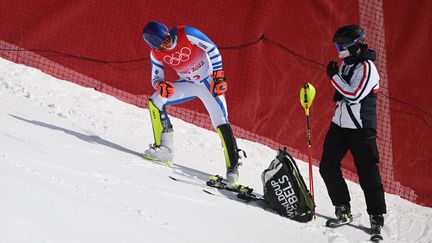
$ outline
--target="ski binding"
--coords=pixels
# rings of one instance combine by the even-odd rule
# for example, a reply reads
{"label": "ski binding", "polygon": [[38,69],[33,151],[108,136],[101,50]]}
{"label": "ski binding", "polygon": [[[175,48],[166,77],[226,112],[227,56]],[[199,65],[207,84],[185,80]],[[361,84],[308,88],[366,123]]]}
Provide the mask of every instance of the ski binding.
{"label": "ski binding", "polygon": [[253,192],[253,188],[248,187],[240,184],[234,183],[228,183],[224,181],[224,178],[218,175],[213,175],[215,176],[210,176],[208,181],[206,183],[207,186],[223,190],[225,190],[237,193],[237,197],[240,199],[247,201],[255,200],[259,200],[262,198],[257,197]]}

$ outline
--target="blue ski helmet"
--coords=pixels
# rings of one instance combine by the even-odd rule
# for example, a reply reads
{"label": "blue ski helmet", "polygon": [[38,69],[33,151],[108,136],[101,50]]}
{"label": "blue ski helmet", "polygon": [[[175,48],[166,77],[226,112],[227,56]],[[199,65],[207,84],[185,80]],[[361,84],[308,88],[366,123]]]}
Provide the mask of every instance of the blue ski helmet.
{"label": "blue ski helmet", "polygon": [[143,30],[143,37],[145,41],[151,48],[155,48],[156,49],[160,47],[163,42],[167,37],[169,33],[169,31],[167,27],[163,24],[159,22],[158,22],[153,21],[146,24]]}

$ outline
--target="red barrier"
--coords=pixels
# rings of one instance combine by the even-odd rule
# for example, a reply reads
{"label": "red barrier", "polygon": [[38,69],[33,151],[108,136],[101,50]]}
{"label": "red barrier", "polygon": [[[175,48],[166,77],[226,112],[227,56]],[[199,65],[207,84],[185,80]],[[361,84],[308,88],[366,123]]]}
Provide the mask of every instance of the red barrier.
{"label": "red barrier", "polygon": [[[333,113],[332,95],[333,89],[325,74],[325,66],[330,59],[338,59],[331,39],[334,32],[339,26],[350,23],[358,23],[364,27],[369,45],[378,52],[377,66],[381,76],[381,93],[378,100],[378,128],[381,159],[380,165],[386,191],[423,205],[432,206],[432,184],[428,178],[432,171],[428,152],[432,147],[431,113],[427,111],[432,101],[418,91],[425,90],[429,83],[424,82],[432,73],[427,57],[429,48],[431,16],[426,9],[431,9],[431,1],[417,1],[415,8],[408,2],[384,6],[380,0],[338,1],[300,1],[294,2],[278,0],[258,1],[226,1],[184,0],[172,6],[170,1],[164,2],[149,0],[135,2],[121,1],[89,1],[20,0],[14,1],[0,0],[0,56],[21,63],[38,68],[47,73],[104,92],[141,107],[145,107],[147,97],[154,92],[150,84],[149,49],[142,40],[141,31],[144,24],[151,20],[159,20],[171,27],[178,25],[193,25],[205,33],[221,48],[229,89],[227,96],[230,119],[236,135],[274,148],[288,146],[293,154],[298,158],[306,160],[306,132],[304,113],[299,101],[299,90],[306,81],[314,84],[318,92],[311,110],[311,120],[314,163],[317,165],[321,155],[323,141]],[[181,106],[168,108],[170,114],[187,121],[212,130],[211,124],[201,103],[195,101]],[[355,170],[350,158],[344,162],[346,178],[356,181]],[[414,25],[406,23],[400,16],[409,16]],[[175,79],[174,73],[169,72],[168,79]]]}

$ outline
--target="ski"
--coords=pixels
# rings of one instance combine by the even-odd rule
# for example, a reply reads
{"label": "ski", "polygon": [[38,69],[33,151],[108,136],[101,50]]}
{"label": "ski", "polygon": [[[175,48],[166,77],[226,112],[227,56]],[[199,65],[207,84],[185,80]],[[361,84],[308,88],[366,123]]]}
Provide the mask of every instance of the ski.
{"label": "ski", "polygon": [[206,184],[198,182],[199,181],[194,181],[182,179],[175,177],[171,176],[167,176],[174,181],[181,182],[186,184],[195,185],[203,188],[202,191],[208,194],[215,196],[224,196],[211,191],[211,189],[215,189],[214,188],[208,187]]}
{"label": "ski", "polygon": [[202,187],[205,193],[217,196],[224,196],[219,194],[216,194],[209,189],[214,189],[232,192],[236,195],[236,197],[244,201],[253,201],[264,200],[260,196],[253,193],[253,189],[249,187],[243,185],[237,184],[233,187],[227,184],[222,177],[218,176],[210,176],[208,181],[204,182],[205,181],[194,181],[178,178],[177,177],[169,176],[170,179],[174,181],[181,182]]}
{"label": "ski", "polygon": [[256,201],[263,200],[261,197],[253,193],[253,188],[236,183],[234,184],[227,183],[224,179],[224,178],[218,175],[213,175],[215,176],[210,176],[208,181],[206,182],[207,186],[208,186],[219,189],[220,190],[224,190],[236,193],[237,198],[241,199],[245,201]]}
{"label": "ski", "polygon": [[173,164],[173,162],[163,161],[158,160],[150,157],[147,157],[143,155],[143,157],[145,160],[150,161],[154,163],[166,166],[172,166]]}
{"label": "ski", "polygon": [[212,195],[217,196],[219,196],[210,191],[205,189],[201,190],[206,193]]}
{"label": "ski", "polygon": [[[333,228],[337,228],[341,226],[349,224],[356,218],[361,216],[361,214],[354,216],[345,219],[331,218],[326,221],[326,227]],[[370,241],[374,242],[378,242],[383,241],[383,238],[381,234],[381,228],[382,227],[378,226],[375,228],[370,229]]]}
{"label": "ski", "polygon": [[177,177],[169,176],[168,176],[171,180],[184,183],[198,186],[203,187],[207,187],[205,184],[199,181],[195,181],[183,179]]}
{"label": "ski", "polygon": [[197,181],[188,180],[175,177],[171,176],[168,176],[171,180],[183,183],[197,186],[202,187],[203,192],[204,192],[211,195],[218,196],[220,195],[218,194],[217,194],[211,191],[211,189],[215,189],[210,187],[209,187],[205,184],[203,182]]}

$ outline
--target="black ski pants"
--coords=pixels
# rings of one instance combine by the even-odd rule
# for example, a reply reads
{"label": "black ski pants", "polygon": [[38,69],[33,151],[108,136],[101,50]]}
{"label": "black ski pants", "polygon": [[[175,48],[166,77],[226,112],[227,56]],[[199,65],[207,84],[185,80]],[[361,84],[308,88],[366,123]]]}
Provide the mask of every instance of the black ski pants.
{"label": "black ski pants", "polygon": [[347,185],[343,177],[341,169],[341,162],[349,149],[353,157],[359,179],[360,185],[364,193],[368,214],[382,214],[386,213],[386,207],[383,187],[378,165],[379,159],[379,155],[376,143],[376,130],[371,128],[359,129],[354,129],[342,128],[332,122],[324,142],[322,157],[320,163],[320,173],[325,183],[331,200],[334,206],[345,204],[350,206],[350,197]]}

